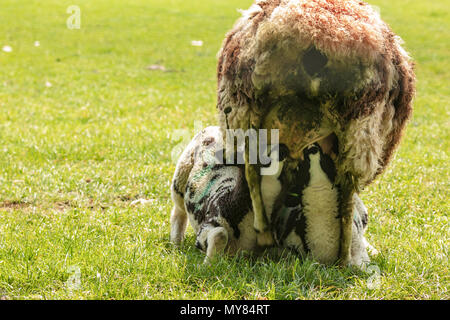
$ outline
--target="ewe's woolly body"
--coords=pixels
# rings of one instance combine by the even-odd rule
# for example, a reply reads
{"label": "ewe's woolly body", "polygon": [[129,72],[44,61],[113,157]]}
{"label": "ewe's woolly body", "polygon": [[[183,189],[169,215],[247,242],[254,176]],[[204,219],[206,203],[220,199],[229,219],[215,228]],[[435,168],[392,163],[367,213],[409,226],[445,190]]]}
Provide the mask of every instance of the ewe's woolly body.
{"label": "ewe's woolly body", "polygon": [[[247,128],[251,125],[261,127],[263,121],[270,124],[278,121],[280,116],[275,112],[266,120],[267,112],[281,107],[290,108],[307,122],[314,123],[314,128],[301,127],[283,139],[288,140],[300,136],[305,140],[286,144],[292,148],[302,148],[320,138],[327,132],[333,132],[338,136],[340,152],[337,162],[339,172],[350,172],[356,179],[356,185],[360,188],[371,182],[387,165],[401,137],[406,121],[410,116],[412,99],[415,92],[415,79],[412,62],[401,46],[401,41],[380,18],[378,14],[365,2],[350,0],[259,0],[248,10],[243,12],[243,16],[228,34],[219,53],[218,76],[218,107],[222,130],[226,128],[224,108],[232,107],[228,117],[229,128]],[[295,157],[301,150],[291,150]]]}

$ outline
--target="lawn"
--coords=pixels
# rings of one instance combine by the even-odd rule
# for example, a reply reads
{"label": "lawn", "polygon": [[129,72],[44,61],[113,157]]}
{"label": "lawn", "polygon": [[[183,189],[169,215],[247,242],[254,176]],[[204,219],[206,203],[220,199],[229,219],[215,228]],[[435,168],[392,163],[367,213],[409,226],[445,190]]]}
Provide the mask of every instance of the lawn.
{"label": "lawn", "polygon": [[[250,258],[243,256],[219,259],[210,266],[201,265],[204,255],[195,248],[193,231],[189,228],[185,245],[175,249],[169,242],[171,200],[168,187],[174,170],[172,152],[180,144],[179,133],[186,132],[188,140],[193,134],[195,120],[198,127],[216,124],[216,56],[224,36],[239,16],[237,8],[247,8],[252,0],[120,0],[73,1],[1,0],[0,7],[0,244],[0,299],[450,299],[449,253],[450,233],[449,217],[450,21],[450,1],[402,1],[382,0],[370,1],[380,8],[381,15],[405,41],[405,45],[417,63],[418,89],[414,113],[396,157],[387,171],[361,195],[371,214],[367,238],[380,252],[367,272],[319,265],[310,260],[302,261],[294,256]],[[81,10],[81,29],[69,29],[67,8],[75,3]],[[203,42],[202,46],[191,45],[194,40]]]}

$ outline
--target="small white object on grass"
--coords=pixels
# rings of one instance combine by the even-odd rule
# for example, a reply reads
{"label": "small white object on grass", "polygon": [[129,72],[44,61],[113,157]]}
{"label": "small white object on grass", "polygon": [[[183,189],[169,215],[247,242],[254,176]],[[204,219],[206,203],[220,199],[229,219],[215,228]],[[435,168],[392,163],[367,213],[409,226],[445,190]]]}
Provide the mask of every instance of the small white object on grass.
{"label": "small white object on grass", "polygon": [[35,47],[39,47],[40,46],[40,42],[39,41],[35,41],[34,44]]}
{"label": "small white object on grass", "polygon": [[3,46],[2,50],[5,52],[9,52],[8,53],[13,51],[12,47],[8,45],[4,45],[6,46]]}
{"label": "small white object on grass", "polygon": [[199,40],[193,40],[192,42],[191,40],[191,44],[192,46],[196,46],[200,47],[203,46],[203,41]]}
{"label": "small white object on grass", "polygon": [[154,65],[150,65],[146,67],[147,70],[151,70],[153,71],[155,70],[166,71],[166,69],[163,65],[153,64]]}
{"label": "small white object on grass", "polygon": [[155,201],[155,199],[138,199],[133,201],[132,201],[130,205],[134,206],[135,205],[142,205],[153,204]]}
{"label": "small white object on grass", "polygon": [[52,87],[52,83],[48,81],[46,81],[45,84],[46,87]]}

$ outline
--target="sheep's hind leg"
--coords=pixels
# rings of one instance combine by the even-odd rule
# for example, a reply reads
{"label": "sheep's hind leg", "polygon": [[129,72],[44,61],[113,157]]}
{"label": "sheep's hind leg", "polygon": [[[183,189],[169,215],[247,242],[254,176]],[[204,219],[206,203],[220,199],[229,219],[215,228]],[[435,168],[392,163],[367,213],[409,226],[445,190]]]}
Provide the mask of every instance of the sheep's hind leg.
{"label": "sheep's hind leg", "polygon": [[265,213],[262,196],[261,195],[261,186],[260,184],[261,180],[258,166],[249,163],[248,159],[248,148],[246,148],[245,167],[245,172],[247,181],[249,188],[252,205],[254,213],[254,228],[257,233],[257,244],[260,246],[271,246],[274,241],[270,230],[268,221]]}
{"label": "sheep's hind leg", "polygon": [[339,212],[341,220],[341,236],[340,245],[339,262],[341,266],[348,266],[351,261],[351,250],[352,236],[353,214],[354,199],[353,196],[355,190],[352,177],[346,173],[344,177],[341,181],[340,186],[340,208]]}

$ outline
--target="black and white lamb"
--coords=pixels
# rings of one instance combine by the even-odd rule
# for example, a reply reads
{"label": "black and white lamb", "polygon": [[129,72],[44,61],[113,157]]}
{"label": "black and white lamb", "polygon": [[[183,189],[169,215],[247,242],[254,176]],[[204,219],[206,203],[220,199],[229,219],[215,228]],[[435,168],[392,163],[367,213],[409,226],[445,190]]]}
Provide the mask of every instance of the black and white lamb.
{"label": "black and white lamb", "polygon": [[[325,264],[332,264],[338,261],[341,230],[339,215],[339,187],[335,185],[336,169],[333,161],[329,155],[323,153],[319,145],[315,144],[304,150],[304,160],[300,161],[296,171],[293,187],[289,190],[284,201],[284,205],[273,215],[272,223],[277,243],[281,246],[292,249],[302,255],[310,254],[313,259]],[[364,236],[368,220],[367,210],[358,195],[354,194],[352,237],[350,265],[362,266],[370,261],[366,249],[374,250],[367,242]]]}
{"label": "black and white lamb", "polygon": [[256,244],[256,233],[253,227],[253,214],[249,192],[245,177],[243,166],[222,164],[216,157],[221,148],[222,136],[219,127],[208,127],[194,137],[182,154],[177,164],[171,189],[174,206],[171,216],[171,241],[178,245],[183,239],[188,219],[197,236],[196,246],[206,252],[205,262],[212,258],[216,253],[225,251],[233,253],[239,250],[254,251]]}

